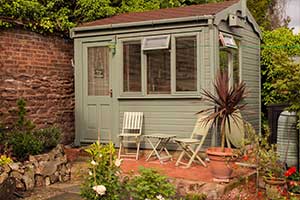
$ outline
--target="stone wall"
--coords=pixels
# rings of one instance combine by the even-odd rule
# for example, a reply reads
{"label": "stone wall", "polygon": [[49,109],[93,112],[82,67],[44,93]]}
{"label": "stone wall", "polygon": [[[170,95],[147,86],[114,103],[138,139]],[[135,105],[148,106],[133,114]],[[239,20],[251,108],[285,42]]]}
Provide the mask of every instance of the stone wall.
{"label": "stone wall", "polygon": [[67,162],[67,157],[64,153],[64,147],[61,145],[56,145],[58,146],[49,152],[49,153],[32,156],[29,157],[29,161],[25,161],[24,163],[18,162],[11,163],[0,167],[0,185],[6,181],[9,177],[13,177],[15,181],[17,190],[25,191],[26,190],[32,190],[36,186],[47,186],[54,183],[59,182],[64,182],[70,180],[71,172],[71,165]]}
{"label": "stone wall", "polygon": [[67,143],[74,141],[74,70],[71,63],[73,56],[73,41],[56,36],[47,36],[20,29],[5,29],[0,31],[0,112],[2,115],[0,118],[1,122],[9,125],[14,119],[13,111],[16,107],[16,101],[22,97],[27,101],[28,117],[40,128],[55,124],[62,128],[64,135],[62,142]]}

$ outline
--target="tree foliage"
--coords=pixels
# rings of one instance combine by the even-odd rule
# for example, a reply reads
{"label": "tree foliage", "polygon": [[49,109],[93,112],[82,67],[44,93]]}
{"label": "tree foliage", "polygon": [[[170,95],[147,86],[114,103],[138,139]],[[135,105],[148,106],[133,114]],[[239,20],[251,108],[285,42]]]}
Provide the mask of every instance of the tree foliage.
{"label": "tree foliage", "polygon": [[300,113],[300,63],[294,62],[293,58],[300,56],[300,34],[294,35],[292,31],[286,28],[281,28],[271,31],[264,31],[263,36],[263,44],[261,50],[261,56],[262,86],[262,98],[264,105],[275,103],[288,103],[291,105],[289,109]]}
{"label": "tree foliage", "polygon": [[[81,23],[112,16],[116,14],[127,12],[138,12],[156,9],[183,6],[188,5],[227,1],[225,0],[66,0],[0,0],[0,27],[10,27],[14,25],[21,25],[34,31],[41,32],[62,32],[67,35],[69,29]],[[250,10],[259,24],[269,30],[272,28],[271,21],[274,21],[274,18],[270,18],[270,14],[275,13],[278,4],[279,0],[248,0],[248,6]]]}

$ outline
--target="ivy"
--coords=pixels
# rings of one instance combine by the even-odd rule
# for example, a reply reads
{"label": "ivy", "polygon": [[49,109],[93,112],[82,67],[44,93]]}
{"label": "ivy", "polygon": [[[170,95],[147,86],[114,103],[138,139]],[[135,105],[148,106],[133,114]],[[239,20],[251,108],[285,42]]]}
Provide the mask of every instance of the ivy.
{"label": "ivy", "polygon": [[[8,28],[18,25],[37,32],[44,33],[52,33],[57,32],[62,33],[67,36],[70,28],[72,28],[81,23],[112,16],[120,13],[131,12],[139,12],[162,8],[176,7],[195,4],[218,2],[221,2],[225,0],[0,0],[0,28]],[[271,5],[276,5],[273,3],[279,0],[248,0],[248,6],[258,23],[263,26],[268,26],[264,23],[271,21],[267,18],[266,14]]]}

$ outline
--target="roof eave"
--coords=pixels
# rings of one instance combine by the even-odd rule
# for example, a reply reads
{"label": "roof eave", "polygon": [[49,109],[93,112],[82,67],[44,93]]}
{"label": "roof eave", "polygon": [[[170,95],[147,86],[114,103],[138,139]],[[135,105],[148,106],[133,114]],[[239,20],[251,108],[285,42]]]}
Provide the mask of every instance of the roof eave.
{"label": "roof eave", "polygon": [[109,29],[124,28],[135,27],[139,26],[154,25],[168,24],[172,23],[187,22],[204,20],[209,19],[214,19],[214,15],[203,15],[199,16],[184,17],[167,19],[156,20],[152,20],[136,22],[125,23],[111,24],[102,25],[92,26],[75,27],[70,30],[70,37],[72,38],[76,37],[76,33],[74,32],[88,31],[92,31]]}

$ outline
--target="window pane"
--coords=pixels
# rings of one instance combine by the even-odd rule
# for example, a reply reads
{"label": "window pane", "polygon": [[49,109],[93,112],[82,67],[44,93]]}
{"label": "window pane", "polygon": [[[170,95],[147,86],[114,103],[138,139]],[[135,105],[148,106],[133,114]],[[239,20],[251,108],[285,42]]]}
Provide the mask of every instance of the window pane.
{"label": "window pane", "polygon": [[88,50],[88,95],[91,96],[105,96],[109,95],[109,48],[107,47],[89,47]]}
{"label": "window pane", "polygon": [[233,63],[233,83],[236,84],[240,82],[240,76],[239,61],[239,50],[237,49],[232,49]]}
{"label": "window pane", "polygon": [[159,36],[145,37],[143,40],[143,50],[147,50],[164,49],[168,49],[169,47],[170,36],[168,35],[162,35],[164,36]]}
{"label": "window pane", "polygon": [[189,37],[182,37],[176,38],[176,91],[197,91],[197,40],[196,36],[191,36]]}
{"label": "window pane", "polygon": [[228,67],[229,63],[229,52],[225,50],[220,50],[219,54],[220,70],[223,71],[229,71]]}
{"label": "window pane", "polygon": [[155,50],[151,51],[147,51],[147,90],[148,94],[168,94],[171,92],[170,79],[170,54],[169,50]]}
{"label": "window pane", "polygon": [[123,45],[123,91],[126,92],[140,92],[141,90],[141,46],[140,41],[136,41],[134,42],[125,42]]}

